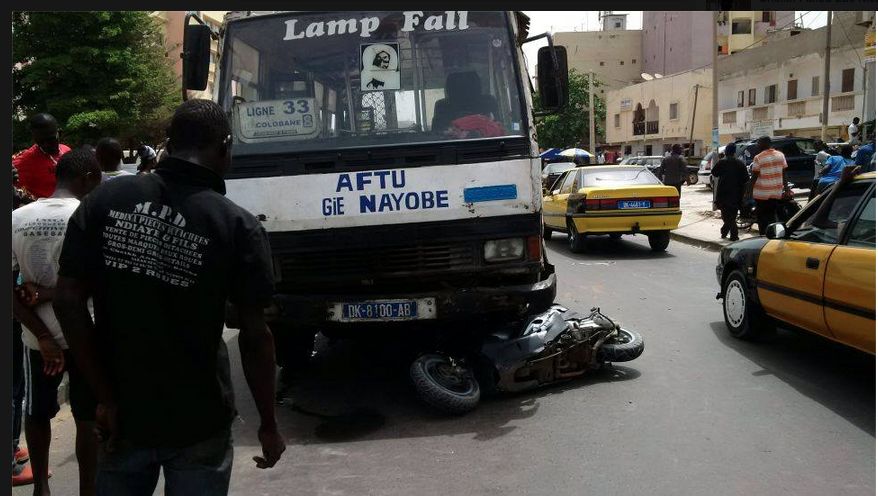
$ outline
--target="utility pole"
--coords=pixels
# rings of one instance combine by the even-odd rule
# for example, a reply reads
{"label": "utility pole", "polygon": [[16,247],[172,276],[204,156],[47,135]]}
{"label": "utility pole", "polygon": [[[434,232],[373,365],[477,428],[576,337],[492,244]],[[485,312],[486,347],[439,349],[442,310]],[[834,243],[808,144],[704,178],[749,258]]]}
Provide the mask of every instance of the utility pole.
{"label": "utility pole", "polygon": [[713,24],[712,28],[713,34],[713,52],[712,75],[713,83],[712,95],[713,99],[712,128],[712,141],[714,132],[716,135],[716,142],[712,142],[713,147],[713,151],[718,153],[719,149],[719,122],[718,99],[719,92],[718,84],[719,80],[718,73],[718,46],[717,42],[718,34],[718,18],[719,12],[713,14]]}
{"label": "utility pole", "polygon": [[827,138],[827,125],[829,110],[830,76],[831,37],[832,15],[832,11],[827,11],[826,32],[824,70],[823,101],[822,113],[821,140],[826,142]]}
{"label": "utility pole", "polygon": [[666,43],[667,35],[667,13],[663,13],[663,69],[662,74],[663,76],[667,74],[666,67],[667,47]]}
{"label": "utility pole", "polygon": [[689,157],[694,156],[694,144],[693,139],[695,120],[696,116],[696,112],[698,97],[698,93],[700,85],[696,83],[695,88],[695,97],[693,105],[692,122],[690,127],[689,140]]}
{"label": "utility pole", "polygon": [[590,152],[592,155],[592,159],[596,161],[597,159],[595,139],[594,94],[594,73],[589,71],[589,144]]}

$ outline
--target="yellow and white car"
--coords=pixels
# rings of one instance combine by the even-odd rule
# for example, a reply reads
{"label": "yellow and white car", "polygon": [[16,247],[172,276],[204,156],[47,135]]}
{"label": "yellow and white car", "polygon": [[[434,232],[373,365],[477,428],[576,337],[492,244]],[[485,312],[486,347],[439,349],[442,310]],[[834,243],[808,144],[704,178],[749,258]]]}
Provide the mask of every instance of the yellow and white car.
{"label": "yellow and white car", "polygon": [[861,175],[841,187],[833,197],[827,191],[818,196],[785,224],[778,223],[768,226],[766,237],[752,238],[727,245],[721,250],[715,274],[722,291],[717,296],[722,299],[726,326],[733,337],[744,339],[753,338],[777,324],[805,330],[870,354],[875,355],[876,331],[876,262],[875,253],[876,239],[875,172]]}
{"label": "yellow and white car", "polygon": [[646,167],[633,165],[577,167],[566,172],[557,180],[543,199],[544,238],[549,239],[554,231],[567,232],[569,249],[574,252],[585,251],[587,236],[606,235],[617,238],[625,234],[646,234],[653,251],[664,251],[669,243],[670,231],[678,227],[681,217],[678,192],[675,187],[663,185]]}

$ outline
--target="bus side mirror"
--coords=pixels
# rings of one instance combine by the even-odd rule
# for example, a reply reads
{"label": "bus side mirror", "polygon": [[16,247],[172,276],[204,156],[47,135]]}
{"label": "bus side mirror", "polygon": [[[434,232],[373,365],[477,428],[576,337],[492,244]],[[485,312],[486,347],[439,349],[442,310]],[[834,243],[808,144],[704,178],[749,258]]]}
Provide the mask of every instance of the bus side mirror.
{"label": "bus side mirror", "polygon": [[209,26],[202,24],[185,25],[182,57],[183,61],[182,76],[185,96],[185,90],[203,90],[207,87],[210,59],[211,37],[212,33]]}
{"label": "bus side mirror", "polygon": [[537,73],[541,107],[548,113],[554,113],[559,111],[568,104],[569,94],[568,70],[566,50],[563,46],[548,46],[539,48],[538,55]]}

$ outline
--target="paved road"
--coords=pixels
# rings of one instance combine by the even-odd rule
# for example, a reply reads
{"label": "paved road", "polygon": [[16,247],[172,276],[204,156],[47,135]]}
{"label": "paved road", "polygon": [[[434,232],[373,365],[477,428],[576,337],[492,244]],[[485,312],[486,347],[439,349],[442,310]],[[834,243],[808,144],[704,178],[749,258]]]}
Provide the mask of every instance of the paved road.
{"label": "paved road", "polygon": [[[716,253],[672,242],[667,254],[652,254],[644,237],[594,241],[588,255],[570,255],[560,234],[547,243],[559,275],[559,301],[582,312],[595,305],[645,335],[646,352],[637,360],[540,392],[484,401],[476,412],[461,418],[442,418],[418,404],[405,379],[405,362],[396,358],[397,351],[365,346],[333,345],[319,354],[312,373],[290,393],[294,406],[280,409],[281,428],[289,440],[287,456],[275,470],[257,471],[251,459],[257,452],[255,412],[237,363],[234,370],[242,421],[237,422],[233,493],[242,495],[479,494],[529,494],[858,495],[875,493],[875,359],[834,347],[818,339],[783,331],[762,345],[736,341],[726,334],[713,273]],[[55,494],[74,494],[71,421],[62,418],[53,455]],[[233,332],[228,334],[232,356],[237,354]]]}

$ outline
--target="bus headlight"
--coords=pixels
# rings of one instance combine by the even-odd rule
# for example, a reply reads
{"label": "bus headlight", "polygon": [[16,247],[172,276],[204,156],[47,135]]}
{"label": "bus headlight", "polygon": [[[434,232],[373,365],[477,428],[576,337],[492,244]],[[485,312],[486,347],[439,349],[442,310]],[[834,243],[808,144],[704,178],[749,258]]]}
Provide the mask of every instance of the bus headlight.
{"label": "bus headlight", "polygon": [[484,249],[484,258],[486,262],[501,262],[506,261],[519,260],[523,258],[525,246],[524,239],[520,238],[509,238],[507,239],[493,240],[485,242]]}

